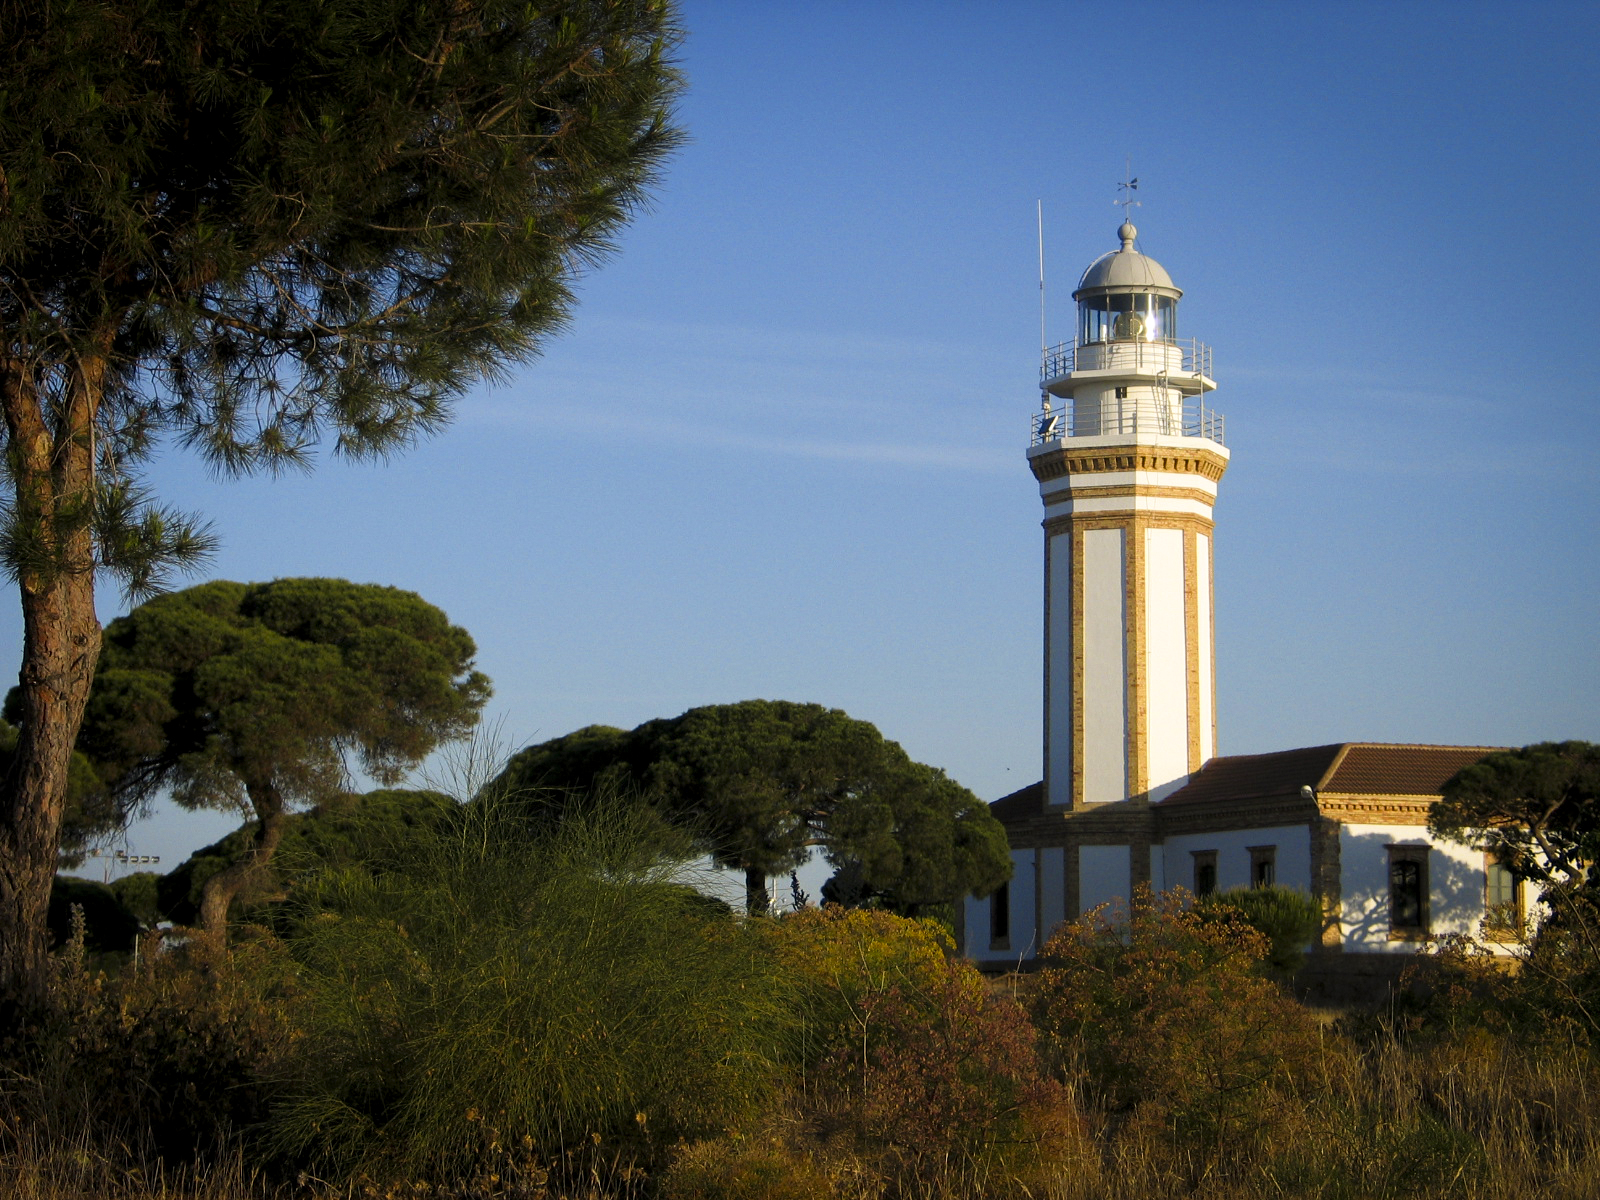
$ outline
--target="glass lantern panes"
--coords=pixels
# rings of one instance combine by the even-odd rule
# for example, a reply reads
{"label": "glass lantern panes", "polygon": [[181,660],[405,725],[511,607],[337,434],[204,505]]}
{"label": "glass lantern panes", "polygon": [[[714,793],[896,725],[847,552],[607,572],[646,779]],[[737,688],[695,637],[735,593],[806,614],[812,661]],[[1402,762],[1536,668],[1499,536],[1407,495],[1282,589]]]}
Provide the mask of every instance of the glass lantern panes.
{"label": "glass lantern panes", "polygon": [[1124,340],[1159,341],[1172,342],[1176,337],[1176,302],[1171,298],[1145,293],[1124,293],[1086,298],[1079,303],[1079,344]]}

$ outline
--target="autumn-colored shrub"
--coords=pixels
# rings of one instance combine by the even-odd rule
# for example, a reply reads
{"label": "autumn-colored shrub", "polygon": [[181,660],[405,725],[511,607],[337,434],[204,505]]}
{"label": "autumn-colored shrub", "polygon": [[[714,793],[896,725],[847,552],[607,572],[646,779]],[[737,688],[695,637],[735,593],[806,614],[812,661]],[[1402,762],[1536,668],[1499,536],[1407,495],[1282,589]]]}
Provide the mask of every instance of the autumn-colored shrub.
{"label": "autumn-colored shrub", "polygon": [[1041,1072],[1034,1029],[1020,1005],[993,992],[971,964],[948,957],[949,937],[939,925],[886,913],[829,906],[784,917],[770,930],[785,970],[801,987],[804,1034],[799,1062],[801,1107],[815,1135],[825,1142],[844,1139],[900,1189],[929,1170],[1006,1154],[1025,1155],[1077,1133],[1078,1123],[1061,1085]]}
{"label": "autumn-colored shrub", "polygon": [[883,910],[826,905],[793,911],[769,923],[768,931],[785,970],[804,984],[852,997],[895,984],[935,978],[955,948],[947,928],[934,920],[905,918]]}
{"label": "autumn-colored shrub", "polygon": [[849,1120],[859,1144],[881,1143],[919,1155],[976,1152],[997,1142],[1014,1143],[1060,1134],[1067,1103],[1060,1084],[1042,1075],[1035,1044],[1035,1032],[1024,1011],[1010,999],[993,994],[969,963],[949,962],[931,979],[919,985],[903,983],[861,997],[853,1021],[818,1067],[816,1091],[822,1105]]}
{"label": "autumn-colored shrub", "polygon": [[800,1024],[794,1050],[803,1064],[813,1064],[829,1053],[856,1021],[859,1006],[866,997],[903,985],[916,989],[930,986],[941,977],[954,946],[946,930],[934,921],[907,919],[882,910],[854,909],[831,905],[804,909],[763,924],[781,970],[800,998]]}
{"label": "autumn-colored shrub", "polygon": [[1239,917],[1194,912],[1181,892],[1154,894],[1144,886],[1127,909],[1099,908],[1060,929],[1043,948],[1044,967],[1036,981],[1035,1014],[1059,1071],[1081,1071],[1092,1098],[1114,1111],[1141,1113],[1210,1141],[1268,1125],[1305,1089],[1315,1085],[1320,1059],[1320,1036],[1314,1017],[1261,974],[1260,965],[1268,950],[1267,938]]}

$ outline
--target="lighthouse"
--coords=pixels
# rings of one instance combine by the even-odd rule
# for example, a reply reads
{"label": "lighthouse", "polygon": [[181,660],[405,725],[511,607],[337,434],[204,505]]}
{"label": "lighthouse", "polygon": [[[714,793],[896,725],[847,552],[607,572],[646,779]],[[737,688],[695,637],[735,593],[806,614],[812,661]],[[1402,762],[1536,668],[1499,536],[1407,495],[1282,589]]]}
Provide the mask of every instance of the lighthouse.
{"label": "lighthouse", "polygon": [[1209,347],[1178,335],[1180,291],[1160,264],[1139,251],[1133,224],[1118,229],[1120,247],[1091,262],[1076,286],[1076,337],[1043,352],[1040,410],[1031,418],[1027,459],[1038,485],[1044,516],[1044,778],[990,803],[1011,845],[1012,877],[988,896],[968,896],[957,909],[957,944],[985,970],[1010,970],[1036,955],[1058,925],[1104,906],[1124,909],[1142,886],[1200,894],[1281,885],[1316,899],[1324,919],[1299,985],[1333,1003],[1383,996],[1410,956],[1441,935],[1472,936],[1494,919],[1515,938],[1537,918],[1529,896],[1483,849],[1444,841],[1428,831],[1430,808],[1452,775],[1492,750],[1488,747],[1346,742],[1237,756],[1217,755],[1213,619],[1213,508],[1228,459],[1222,419],[1207,404],[1214,384]]}
{"label": "lighthouse", "polygon": [[1138,250],[1135,226],[1125,221],[1117,232],[1121,245],[1086,268],[1073,295],[1077,307],[1076,338],[1043,351],[1040,411],[1033,420],[1027,457],[1044,507],[1044,799],[1047,810],[1074,812],[1112,803],[1157,801],[1179,788],[1216,752],[1212,569],[1213,507],[1228,460],[1222,419],[1206,404],[1213,382],[1209,346],[1179,336],[1179,290],[1161,264]]}

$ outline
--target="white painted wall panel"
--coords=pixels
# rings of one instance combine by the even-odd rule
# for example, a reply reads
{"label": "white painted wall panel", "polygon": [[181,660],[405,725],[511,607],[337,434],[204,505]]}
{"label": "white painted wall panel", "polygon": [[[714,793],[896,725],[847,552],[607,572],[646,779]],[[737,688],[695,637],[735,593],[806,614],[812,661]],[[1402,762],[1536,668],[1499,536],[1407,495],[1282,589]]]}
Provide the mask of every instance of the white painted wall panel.
{"label": "white painted wall panel", "polygon": [[1217,851],[1218,890],[1248,887],[1251,883],[1249,846],[1275,846],[1275,871],[1278,884],[1311,894],[1310,831],[1306,824],[1168,837],[1164,846],[1155,851],[1164,859],[1164,878],[1167,886],[1192,889],[1194,884],[1193,851]]}
{"label": "white painted wall panel", "polygon": [[1072,540],[1070,534],[1052,535],[1049,544],[1049,661],[1046,666],[1049,689],[1049,707],[1047,713],[1046,752],[1048,759],[1046,775],[1049,783],[1048,804],[1071,805],[1073,708],[1072,591]]}
{"label": "white painted wall panel", "polygon": [[1150,800],[1159,800],[1181,786],[1188,778],[1189,713],[1183,530],[1158,528],[1145,530],[1145,601],[1144,624],[1146,679],[1146,766]]}
{"label": "white painted wall panel", "polygon": [[1124,530],[1118,529],[1092,529],[1085,532],[1083,573],[1084,617],[1084,695],[1083,798],[1087,803],[1119,802],[1127,797],[1126,776],[1126,650]]}
{"label": "white painted wall panel", "polygon": [[1068,474],[1042,482],[1039,489],[1042,497],[1048,498],[1057,493],[1085,487],[1114,487],[1131,488],[1145,486],[1169,488],[1174,487],[1193,489],[1215,497],[1219,491],[1217,482],[1201,474],[1184,472],[1150,471],[1121,471]]}
{"label": "white painted wall panel", "polygon": [[989,904],[988,899],[978,899],[969,895],[961,899],[962,910],[961,937],[958,949],[965,957],[976,960],[985,957],[987,944]]}
{"label": "white painted wall panel", "polygon": [[965,934],[963,952],[972,960],[989,964],[1015,963],[1020,956],[1032,958],[1037,951],[1035,918],[1036,888],[1035,850],[1012,850],[1013,876],[1006,888],[1010,921],[1009,948],[991,948],[991,905],[997,895],[982,899],[966,898],[964,905]]}
{"label": "white painted wall panel", "polygon": [[1102,903],[1127,900],[1131,891],[1130,848],[1125,845],[1098,846],[1089,845],[1079,848],[1079,910],[1084,913]]}
{"label": "white painted wall panel", "polygon": [[1014,870],[1009,887],[1010,911],[1010,950],[1003,956],[1015,961],[1020,957],[1032,958],[1038,950],[1035,921],[1037,898],[1037,879],[1035,851],[1031,849],[1015,850],[1010,851]]}
{"label": "white painted wall panel", "polygon": [[1200,757],[1202,765],[1216,754],[1214,734],[1213,695],[1214,685],[1214,652],[1212,643],[1211,608],[1212,585],[1209,537],[1199,533],[1196,537],[1197,620],[1199,673],[1198,686],[1198,710]]}
{"label": "white painted wall panel", "polygon": [[1039,939],[1041,945],[1048,940],[1054,929],[1065,920],[1065,850],[1060,847],[1047,847],[1039,851],[1038,875],[1041,917]]}
{"label": "white painted wall panel", "polygon": [[1070,513],[1089,514],[1132,511],[1170,513],[1211,518],[1213,511],[1212,503],[1187,498],[1156,496],[1098,496],[1048,502],[1047,514],[1052,516]]}
{"label": "white painted wall panel", "polygon": [[1389,940],[1389,845],[1429,845],[1428,861],[1430,932],[1435,935],[1457,933],[1475,935],[1484,915],[1484,871],[1482,851],[1430,838],[1425,830],[1417,827],[1349,824],[1340,829],[1340,857],[1343,903],[1341,916],[1345,948],[1352,951],[1410,953],[1419,949],[1419,942]]}

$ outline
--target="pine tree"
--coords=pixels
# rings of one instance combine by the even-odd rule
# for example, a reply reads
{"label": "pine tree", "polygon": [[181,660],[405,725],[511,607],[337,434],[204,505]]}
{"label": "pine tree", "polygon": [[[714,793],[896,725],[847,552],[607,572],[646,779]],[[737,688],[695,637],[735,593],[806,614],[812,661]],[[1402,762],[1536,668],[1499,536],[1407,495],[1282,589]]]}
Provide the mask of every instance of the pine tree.
{"label": "pine tree", "polygon": [[748,911],[768,910],[768,877],[798,869],[818,846],[837,873],[824,889],[824,898],[849,903],[873,902],[910,914],[971,894],[988,894],[1009,877],[1011,866],[1005,832],[983,801],[938,769],[916,762],[870,723],[823,706],[785,701],[750,700],[695,708],[673,718],[647,722],[631,732],[597,725],[519,751],[489,790],[511,796],[526,791],[542,808],[559,812],[563,799],[588,792],[636,794],[694,829],[719,866],[744,871]]}
{"label": "pine tree", "polygon": [[320,578],[291,578],[258,585],[216,581],[155,598],[109,625],[78,745],[123,813],[168,789],[182,807],[253,813],[250,849],[203,884],[200,920],[209,933],[222,938],[233,898],[268,866],[285,832],[291,807],[333,798],[348,786],[347,757],[382,784],[395,785],[441,742],[463,737],[472,729],[490,692],[488,679],[473,667],[473,639],[421,596],[397,588]]}
{"label": "pine tree", "polygon": [[204,558],[213,540],[203,522],[159,505],[138,473],[157,446],[188,446],[225,474],[303,466],[320,447],[351,458],[387,454],[442,426],[457,395],[530,355],[568,318],[574,275],[606,252],[678,139],[669,112],[681,85],[670,60],[678,32],[668,0],[448,0],[49,0],[0,6],[0,401],[9,496],[0,528],[0,557],[20,586],[24,624],[17,746],[0,787],[0,997],[33,1003],[43,999],[46,910],[70,758],[101,644],[94,602],[96,572],[112,571],[136,597]]}

